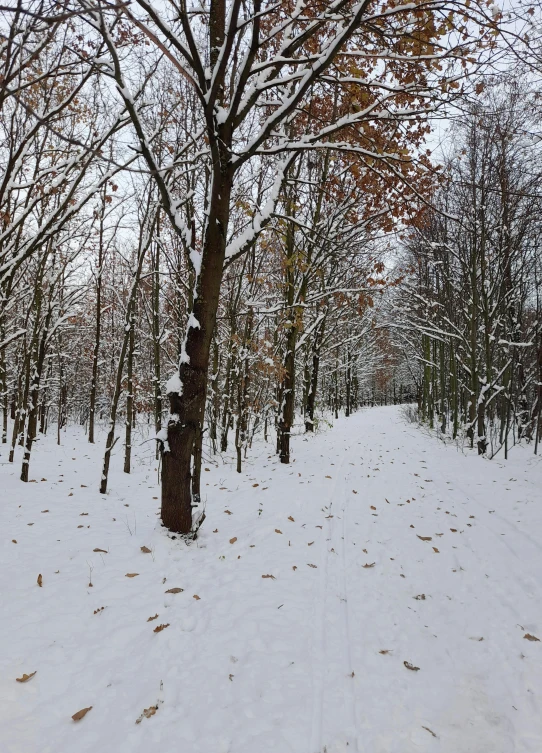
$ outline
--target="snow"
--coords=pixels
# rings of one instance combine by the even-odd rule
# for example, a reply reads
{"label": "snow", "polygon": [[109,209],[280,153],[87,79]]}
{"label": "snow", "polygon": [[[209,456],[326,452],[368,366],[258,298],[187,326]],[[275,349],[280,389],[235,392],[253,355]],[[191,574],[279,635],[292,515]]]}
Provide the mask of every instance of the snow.
{"label": "snow", "polygon": [[169,378],[166,384],[166,395],[176,393],[181,395],[183,390],[183,386],[178,371]]}
{"label": "snow", "polygon": [[[154,442],[134,441],[134,473],[122,474],[122,447],[113,453],[108,496],[96,492],[103,445],[88,445],[79,426],[62,433],[60,448],[51,436],[36,445],[30,473],[34,482],[23,485],[1,446],[0,587],[3,618],[0,622],[1,750],[11,753],[90,753],[94,751],[236,753],[536,753],[542,751],[542,643],[524,639],[526,634],[542,638],[542,506],[542,464],[529,448],[513,448],[509,462],[487,461],[442,443],[403,420],[399,407],[366,409],[320,434],[292,437],[294,463],[285,467],[273,453],[273,441],[256,443],[242,475],[235,474],[234,457],[205,457],[202,485],[207,517],[198,541],[189,545],[167,536],[159,521],[159,492]],[[82,721],[72,722],[74,712],[93,706]],[[36,675],[23,684],[14,679],[35,671]],[[135,722],[153,705],[157,713]]]}

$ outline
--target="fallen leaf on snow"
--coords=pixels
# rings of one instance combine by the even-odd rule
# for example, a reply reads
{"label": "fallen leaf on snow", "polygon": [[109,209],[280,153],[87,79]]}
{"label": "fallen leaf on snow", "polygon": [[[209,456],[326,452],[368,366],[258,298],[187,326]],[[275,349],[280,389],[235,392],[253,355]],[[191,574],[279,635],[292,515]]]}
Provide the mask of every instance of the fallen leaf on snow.
{"label": "fallen leaf on snow", "polygon": [[147,621],[148,622],[152,621],[158,618],[158,613],[153,616],[149,617]]}
{"label": "fallen leaf on snow", "polygon": [[39,587],[42,587],[42,576],[40,573],[37,578],[37,583]]}
{"label": "fallen leaf on snow", "polygon": [[414,600],[426,600],[426,598],[425,594],[420,594],[412,598],[416,599]]}
{"label": "fallen leaf on snow", "polygon": [[431,541],[432,539],[432,537],[426,537],[418,535],[417,536],[418,538],[423,541]]}
{"label": "fallen leaf on snow", "polygon": [[317,568],[317,566],[313,564],[307,563],[309,567],[313,568]]}
{"label": "fallen leaf on snow", "polygon": [[280,534],[282,534],[282,531],[279,529],[275,529],[275,533]]}
{"label": "fallen leaf on snow", "polygon": [[36,673],[38,671],[35,671],[29,674],[24,673],[21,678],[16,678],[16,681],[20,683],[24,683],[31,679]]}
{"label": "fallen leaf on snow", "polygon": [[95,615],[102,612],[105,608],[103,605],[102,607],[98,608],[97,609],[93,611],[94,616]]}
{"label": "fallen leaf on snow", "polygon": [[331,479],[332,477],[330,475],[326,475],[325,478]]}
{"label": "fallen leaf on snow", "polygon": [[291,516],[289,516],[288,519],[289,520],[292,522],[295,522],[293,517]]}
{"label": "fallen leaf on snow", "polygon": [[97,548],[93,549],[93,551],[94,552],[108,553],[107,551],[100,548]]}
{"label": "fallen leaf on snow", "polygon": [[165,593],[177,594],[180,593],[184,591],[184,589],[177,587],[173,587],[175,588],[168,589]]}
{"label": "fallen leaf on snow", "polygon": [[374,567],[376,563],[374,562],[372,563],[367,563],[363,565],[363,568],[370,568]]}
{"label": "fallen leaf on snow", "polygon": [[419,671],[420,668],[415,666],[410,663],[406,661],[404,661],[404,666],[408,669],[412,671]]}
{"label": "fallen leaf on snow", "polygon": [[314,541],[313,541],[309,543],[308,542],[308,546],[310,546],[314,544]]}
{"label": "fallen leaf on snow", "polygon": [[229,515],[232,515],[232,512],[228,510],[226,510],[223,512]]}
{"label": "fallen leaf on snow", "polygon": [[237,537],[234,537],[229,540],[230,545],[231,544],[233,544],[237,541]]}
{"label": "fallen leaf on snow", "polygon": [[298,569],[297,566],[294,565],[292,568],[294,571]]}
{"label": "fallen leaf on snow", "polygon": [[527,632],[524,636],[524,639],[526,639],[530,641],[533,641],[540,642],[540,639],[533,635],[528,633]]}
{"label": "fallen leaf on snow", "polygon": [[165,623],[167,624],[162,624],[155,627],[153,631],[154,633],[158,633],[162,631],[169,626],[170,626],[170,623]]}
{"label": "fallen leaf on snow", "polygon": [[432,547],[434,552],[436,553],[440,553],[438,548],[434,547]]}
{"label": "fallen leaf on snow", "polygon": [[131,578],[135,577],[139,575],[139,573],[128,573],[124,576],[130,578]]}
{"label": "fallen leaf on snow", "polygon": [[256,483],[252,485],[253,487],[254,488],[260,486],[258,485],[260,484]]}
{"label": "fallen leaf on snow", "polygon": [[271,574],[265,574],[261,576],[264,579],[277,579]]}
{"label": "fallen leaf on snow", "polygon": [[437,736],[431,729],[427,727],[422,725],[422,728],[429,732],[433,737],[437,738]]}
{"label": "fallen leaf on snow", "polygon": [[143,710],[142,714],[140,716],[136,721],[136,724],[142,723],[141,722],[144,717],[149,718],[153,716],[157,711],[159,706],[155,705]]}
{"label": "fallen leaf on snow", "polygon": [[379,654],[383,655],[387,655],[390,654],[392,650],[387,649],[385,650],[381,650],[380,649]]}
{"label": "fallen leaf on snow", "polygon": [[12,542],[13,543],[17,544],[17,540],[13,539]]}
{"label": "fallen leaf on snow", "polygon": [[90,707],[84,708],[72,715],[72,719],[77,722],[84,718],[86,715],[93,707],[92,706]]}
{"label": "fallen leaf on snow", "polygon": [[374,506],[372,505],[371,504],[370,509],[374,510],[378,509]]}
{"label": "fallen leaf on snow", "polygon": [[196,600],[200,600],[200,599],[199,595],[195,594],[194,593],[193,598]]}
{"label": "fallen leaf on snow", "polygon": [[144,553],[151,553],[151,551],[148,547],[144,546],[141,546],[140,549],[141,552]]}

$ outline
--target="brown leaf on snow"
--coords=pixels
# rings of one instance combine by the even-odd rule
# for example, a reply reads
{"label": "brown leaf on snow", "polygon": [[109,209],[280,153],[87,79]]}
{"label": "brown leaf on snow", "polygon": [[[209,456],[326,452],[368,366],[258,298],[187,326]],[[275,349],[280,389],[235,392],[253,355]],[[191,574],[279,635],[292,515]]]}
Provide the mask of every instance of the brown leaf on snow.
{"label": "brown leaf on snow", "polygon": [[413,597],[416,600],[426,600],[426,598],[425,594],[420,594]]}
{"label": "brown leaf on snow", "polygon": [[540,639],[533,635],[528,633],[527,632],[524,636],[524,639],[526,639],[530,641],[533,641],[540,642]]}
{"label": "brown leaf on snow", "polygon": [[309,567],[313,568],[317,568],[317,566],[313,564],[307,563]]}
{"label": "brown leaf on snow", "polygon": [[157,711],[158,709],[158,705],[156,705],[143,710],[142,714],[140,716],[136,721],[136,724],[142,723],[141,722],[144,717],[149,718],[153,716]]}
{"label": "brown leaf on snow", "polygon": [[380,649],[379,654],[383,655],[387,655],[390,654],[392,650],[387,649],[385,650],[381,650]]}
{"label": "brown leaf on snow", "polygon": [[165,593],[177,594],[180,593],[184,591],[184,589],[177,587],[173,587],[175,588],[168,589]]}
{"label": "brown leaf on snow", "polygon": [[152,621],[158,618],[158,613],[153,616],[149,617],[147,621],[148,622]]}
{"label": "brown leaf on snow", "polygon": [[282,531],[279,529],[275,529],[275,533],[280,534],[282,534]]}
{"label": "brown leaf on snow", "polygon": [[170,626],[170,623],[165,623],[167,624],[162,624],[155,627],[153,631],[154,633],[158,633],[162,631],[169,626]]}
{"label": "brown leaf on snow", "polygon": [[420,668],[415,666],[410,663],[406,661],[404,661],[404,666],[408,669],[412,671],[419,671]]}
{"label": "brown leaf on snow", "polygon": [[17,540],[13,539],[12,542],[13,543],[17,544]]}
{"label": "brown leaf on snow", "polygon": [[218,529],[213,530],[213,533],[217,533],[218,531]]}
{"label": "brown leaf on snow", "polygon": [[234,537],[229,540],[230,545],[231,544],[233,544],[237,541],[237,537]]}
{"label": "brown leaf on snow", "polygon": [[436,738],[438,737],[431,729],[427,727],[422,725],[422,728],[429,732],[434,738]]}
{"label": "brown leaf on snow", "polygon": [[374,510],[378,509],[374,506],[372,505],[371,504],[370,509]]}
{"label": "brown leaf on snow", "polygon": [[200,599],[199,595],[195,594],[194,593],[193,598],[196,600],[200,600]]}
{"label": "brown leaf on snow", "polygon": [[292,522],[295,522],[293,517],[291,516],[289,516],[288,519],[289,520]]}
{"label": "brown leaf on snow", "polygon": [[234,513],[230,512],[232,511],[226,510],[223,512],[229,515],[231,515]]}
{"label": "brown leaf on snow", "polygon": [[456,531],[457,533],[457,529],[450,528],[450,531],[455,533]]}
{"label": "brown leaf on snow", "polygon": [[309,543],[308,542],[308,546],[310,546],[314,544],[314,541],[313,541]]}
{"label": "brown leaf on snow", "polygon": [[259,485],[258,483],[255,483],[251,486],[253,486],[253,488],[260,486]]}
{"label": "brown leaf on snow", "polygon": [[97,548],[93,549],[93,551],[94,552],[108,553],[107,551],[100,548]]}
{"label": "brown leaf on snow", "polygon": [[77,722],[84,718],[86,715],[93,707],[92,706],[90,707],[84,708],[72,715],[72,719]]}
{"label": "brown leaf on snow", "polygon": [[144,553],[151,553],[151,551],[148,547],[144,546],[141,546],[140,549],[141,552]]}
{"label": "brown leaf on snow", "polygon": [[297,567],[297,566],[294,565],[292,568],[295,572],[298,568]]}
{"label": "brown leaf on snow", "polygon": [[434,552],[436,553],[440,553],[438,548],[434,547],[432,547]]}
{"label": "brown leaf on snow", "polygon": [[37,578],[37,585],[40,587],[42,587],[42,576],[40,573]]}
{"label": "brown leaf on snow", "polygon": [[47,509],[40,511],[43,513],[47,513],[50,511]]}
{"label": "brown leaf on snow", "polygon": [[363,565],[363,568],[370,568],[374,567],[376,563],[374,562],[372,563],[367,563]]}
{"label": "brown leaf on snow", "polygon": [[139,573],[128,573],[124,576],[128,578],[133,578],[139,575]]}
{"label": "brown leaf on snow", "polygon": [[353,490],[351,491],[355,494],[359,493],[355,490]]}
{"label": "brown leaf on snow", "polygon": [[431,541],[432,539],[432,537],[426,537],[418,535],[417,536],[418,538],[423,541]]}
{"label": "brown leaf on snow", "polygon": [[265,574],[261,576],[264,579],[277,579],[271,574]]}
{"label": "brown leaf on snow", "polygon": [[326,475],[325,478],[331,479],[332,477],[330,475]]}
{"label": "brown leaf on snow", "polygon": [[21,678],[16,678],[16,681],[20,683],[24,683],[31,679],[36,673],[38,671],[35,671],[29,674],[24,673]]}

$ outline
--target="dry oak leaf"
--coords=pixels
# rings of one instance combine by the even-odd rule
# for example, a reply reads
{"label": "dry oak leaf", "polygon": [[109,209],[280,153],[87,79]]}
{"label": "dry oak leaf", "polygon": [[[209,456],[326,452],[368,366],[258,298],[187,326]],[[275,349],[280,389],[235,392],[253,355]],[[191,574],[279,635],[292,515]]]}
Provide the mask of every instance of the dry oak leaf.
{"label": "dry oak leaf", "polygon": [[140,717],[136,720],[136,724],[142,723],[141,722],[143,718],[143,717],[148,718],[152,717],[157,711],[159,706],[155,705],[157,706],[152,706],[144,710]]}
{"label": "dry oak leaf", "polygon": [[289,516],[288,519],[289,520],[292,522],[295,522],[293,517],[291,516]]}
{"label": "dry oak leaf", "polygon": [[149,617],[147,621],[148,622],[152,621],[158,618],[158,613],[153,616]]}
{"label": "dry oak leaf", "polygon": [[29,674],[24,673],[21,678],[16,678],[16,681],[20,683],[24,683],[31,679],[36,673],[38,671],[35,671]]}
{"label": "dry oak leaf", "polygon": [[237,540],[237,537],[234,537],[229,540],[229,543],[233,545]]}
{"label": "dry oak leaf", "polygon": [[282,534],[282,531],[279,529],[275,529],[275,533],[280,534]]}
{"label": "dry oak leaf", "polygon": [[184,591],[184,589],[177,587],[173,587],[175,588],[168,589],[165,593],[177,594],[180,593]]}
{"label": "dry oak leaf", "polygon": [[363,565],[363,568],[370,568],[374,567],[376,563],[374,562],[372,563],[367,563]]}
{"label": "dry oak leaf", "polygon": [[94,552],[108,553],[107,551],[100,548],[97,548],[93,549],[93,551]]}
{"label": "dry oak leaf", "polygon": [[124,577],[131,578],[135,577],[139,575],[138,573],[127,573]]}
{"label": "dry oak leaf", "polygon": [[42,587],[42,576],[40,573],[37,578],[37,583],[39,587]]}
{"label": "dry oak leaf", "polygon": [[140,549],[141,552],[144,553],[151,553],[151,551],[148,547],[144,546],[141,546]]}
{"label": "dry oak leaf", "polygon": [[524,639],[526,639],[530,641],[533,641],[540,642],[540,639],[533,635],[528,633],[527,632],[524,636]]}
{"label": "dry oak leaf", "polygon": [[431,541],[432,539],[432,537],[426,537],[418,535],[417,536],[418,538],[423,541]]}
{"label": "dry oak leaf", "polygon": [[277,579],[271,574],[265,574],[261,576],[264,579]]}
{"label": "dry oak leaf", "polygon": [[419,671],[420,668],[415,666],[410,663],[406,661],[404,661],[404,666],[408,669],[412,671]]}
{"label": "dry oak leaf", "polygon": [[195,594],[194,593],[193,598],[196,600],[200,600],[200,599],[199,595]]}
{"label": "dry oak leaf", "polygon": [[77,722],[84,718],[86,715],[93,707],[92,706],[90,707],[84,708],[72,715],[72,719]]}
{"label": "dry oak leaf", "polygon": [[440,553],[438,548],[434,547],[432,547],[434,552],[436,553]]}
{"label": "dry oak leaf", "polygon": [[167,624],[162,624],[155,627],[153,631],[154,633],[158,633],[162,631],[169,626],[170,626],[170,623],[165,623]]}

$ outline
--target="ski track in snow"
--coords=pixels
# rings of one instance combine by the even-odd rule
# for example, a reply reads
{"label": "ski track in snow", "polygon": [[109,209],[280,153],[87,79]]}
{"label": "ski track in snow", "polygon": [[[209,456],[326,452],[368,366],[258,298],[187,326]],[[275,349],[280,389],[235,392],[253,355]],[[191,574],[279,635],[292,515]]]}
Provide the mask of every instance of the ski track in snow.
{"label": "ski track in snow", "polygon": [[[29,484],[18,481],[19,466],[6,463],[7,446],[0,447],[0,600],[0,752],[5,753],[177,753],[488,753],[542,753],[542,462],[527,448],[512,449],[509,462],[484,460],[441,443],[403,420],[397,407],[362,410],[325,433],[292,438],[294,462],[284,467],[272,453],[272,444],[256,443],[242,475],[235,474],[234,457],[205,458],[202,486],[207,498],[207,518],[199,541],[189,546],[168,537],[158,522],[159,497],[152,443],[139,444],[132,476],[123,475],[120,449],[113,459],[108,496],[97,493],[103,442],[90,447],[78,428],[68,429],[59,448],[50,437],[35,446]],[[70,716],[88,705],[94,708],[75,724]],[[135,724],[144,709],[157,704],[156,714]],[[37,674],[25,684],[14,679],[35,670]],[[525,632],[539,637],[541,642],[524,640]],[[177,586],[185,590],[175,595],[164,592]],[[156,635],[153,627],[170,623]],[[407,670],[405,660],[420,670]]]}

